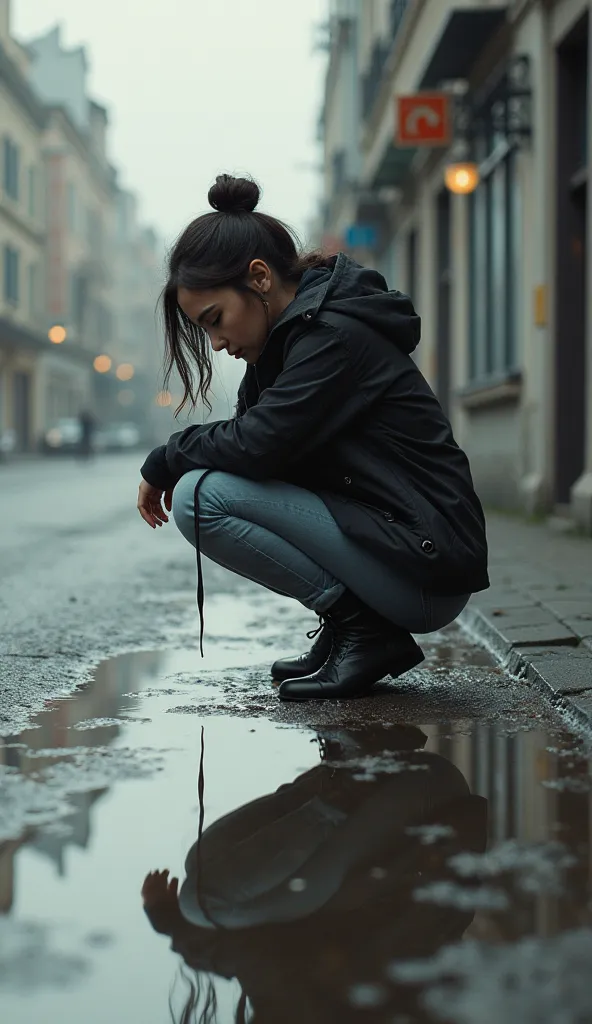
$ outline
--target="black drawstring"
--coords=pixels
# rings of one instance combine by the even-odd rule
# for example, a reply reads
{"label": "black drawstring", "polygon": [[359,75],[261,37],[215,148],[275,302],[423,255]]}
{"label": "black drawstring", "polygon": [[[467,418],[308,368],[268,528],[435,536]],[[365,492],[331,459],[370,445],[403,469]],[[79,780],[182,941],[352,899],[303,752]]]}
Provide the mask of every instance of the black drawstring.
{"label": "black drawstring", "polygon": [[197,599],[200,621],[200,652],[203,659],[204,656],[203,647],[204,625],[204,586],[201,559],[199,527],[199,490],[203,481],[212,470],[208,469],[200,478],[195,487],[194,496],[194,529],[198,579],[197,590]]}

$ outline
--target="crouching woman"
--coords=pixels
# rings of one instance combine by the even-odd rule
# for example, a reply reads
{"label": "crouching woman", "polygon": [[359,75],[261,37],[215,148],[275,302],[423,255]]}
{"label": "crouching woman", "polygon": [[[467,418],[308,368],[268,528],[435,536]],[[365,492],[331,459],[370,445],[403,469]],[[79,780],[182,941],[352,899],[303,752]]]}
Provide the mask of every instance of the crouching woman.
{"label": "crouching woman", "polygon": [[253,181],[220,176],[208,195],[214,210],[190,223],[169,256],[169,278],[163,296],[168,372],[177,369],[185,390],[183,402],[207,401],[212,374],[209,347],[247,363],[234,419],[187,427],[151,453],[143,466],[138,507],[143,518],[153,529],[167,522],[171,508],[179,530],[197,550],[199,606],[202,638],[204,593],[200,553],[274,592],[292,597],[319,615],[322,624],[311,650],[297,658],[277,661],[271,669],[283,700],[363,696],[383,675],[399,676],[423,661],[423,653],[411,635],[432,632],[454,621],[474,592],[488,587],[485,523],[466,457],[455,442],[450,424],[411,355],[420,339],[420,322],[408,297],[388,289],[382,276],[341,253],[336,256],[301,255],[284,223],[256,210],[260,191]]}

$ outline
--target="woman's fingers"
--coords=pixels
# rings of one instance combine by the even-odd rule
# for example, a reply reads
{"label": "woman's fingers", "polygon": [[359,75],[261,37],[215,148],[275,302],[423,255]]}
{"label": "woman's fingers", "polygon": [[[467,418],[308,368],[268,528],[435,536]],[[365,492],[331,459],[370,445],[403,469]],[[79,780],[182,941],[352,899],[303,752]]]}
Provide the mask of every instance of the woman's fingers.
{"label": "woman's fingers", "polygon": [[[162,502],[163,492],[149,485],[145,480],[140,485],[138,497],[137,507],[144,521],[154,529],[157,527],[169,522],[168,517],[162,506]],[[165,495],[165,504],[170,512],[171,504],[172,493],[168,491]]]}
{"label": "woman's fingers", "polygon": [[146,523],[154,529],[156,528],[156,524],[152,515],[146,507],[138,505],[138,509],[142,517]]}
{"label": "woman's fingers", "polygon": [[160,498],[154,500],[152,506],[152,512],[155,517],[161,526],[164,523],[168,523],[168,517],[166,513],[163,509]]}

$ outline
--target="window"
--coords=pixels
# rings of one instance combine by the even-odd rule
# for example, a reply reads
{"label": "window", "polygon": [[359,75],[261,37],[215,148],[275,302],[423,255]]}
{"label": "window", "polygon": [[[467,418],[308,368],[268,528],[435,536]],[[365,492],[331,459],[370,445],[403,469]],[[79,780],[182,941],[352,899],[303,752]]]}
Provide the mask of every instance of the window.
{"label": "window", "polygon": [[98,213],[91,209],[88,209],[87,234],[89,244],[92,250],[93,255],[96,259],[100,253],[102,242],[102,238],[101,221]]}
{"label": "window", "polygon": [[67,186],[67,207],[68,227],[70,231],[74,233],[77,229],[77,197],[76,188],[74,184],[70,182]]}
{"label": "window", "polygon": [[4,190],[7,196],[16,201],[19,199],[19,179],[20,171],[19,148],[5,135],[3,148],[4,150]]}
{"label": "window", "polygon": [[4,297],[6,302],[14,305],[18,305],[19,299],[19,255],[18,251],[9,246],[5,246],[4,251]]}
{"label": "window", "polygon": [[70,275],[70,318],[75,327],[78,332],[82,331],[85,325],[85,319],[87,315],[88,304],[86,285],[86,280],[83,275],[73,270]]}
{"label": "window", "polygon": [[40,279],[39,272],[39,264],[31,264],[28,269],[28,307],[31,320],[35,322],[39,314],[40,308],[39,283]]}
{"label": "window", "polygon": [[[496,140],[492,140],[492,152],[488,153],[481,183],[469,199],[469,379],[474,382],[501,377],[518,369],[519,362],[517,321],[521,263],[521,200],[516,168],[516,151],[503,144],[493,148]],[[482,139],[482,152],[485,147]]]}
{"label": "window", "polygon": [[28,169],[27,178],[27,201],[28,213],[31,218],[36,218],[38,213],[37,186],[37,169],[34,165],[30,165]]}
{"label": "window", "polygon": [[100,340],[103,343],[108,343],[111,341],[112,325],[112,317],[110,309],[103,303],[99,302],[97,305],[97,327]]}

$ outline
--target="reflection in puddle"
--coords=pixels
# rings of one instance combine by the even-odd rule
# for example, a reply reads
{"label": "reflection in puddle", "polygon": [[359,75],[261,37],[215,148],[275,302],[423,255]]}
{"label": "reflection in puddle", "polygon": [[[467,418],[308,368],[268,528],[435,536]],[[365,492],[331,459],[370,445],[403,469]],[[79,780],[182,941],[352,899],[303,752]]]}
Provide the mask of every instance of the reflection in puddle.
{"label": "reflection in puddle", "polygon": [[[422,703],[391,698],[381,719],[358,724],[351,704],[316,713],[318,720],[268,720],[277,699],[260,676],[255,693],[215,663],[194,682],[195,652],[178,655],[157,652],[126,656],[101,665],[93,684],[50,706],[27,732],[0,747],[0,1011],[13,1024],[44,1018],[52,1024],[97,1024],[112,1020],[158,1024],[167,1019],[210,1022],[407,1022],[441,1020],[470,1024],[557,1020],[549,1008],[563,1008],[568,1024],[590,1019],[592,1004],[584,961],[590,952],[588,763],[576,738],[548,724],[531,730],[534,697],[504,693],[502,710],[468,714],[459,696],[459,714],[434,712],[426,687]],[[482,660],[475,668],[456,644],[455,659],[474,674],[474,685],[490,695],[493,677]],[[179,896],[162,881],[151,881],[144,911],[140,894],[145,877],[158,868],[179,878]],[[201,726],[204,730],[203,789],[204,826],[199,841]],[[232,715],[226,689],[234,684],[238,714]],[[539,953],[547,974],[537,980],[534,967]]]}

